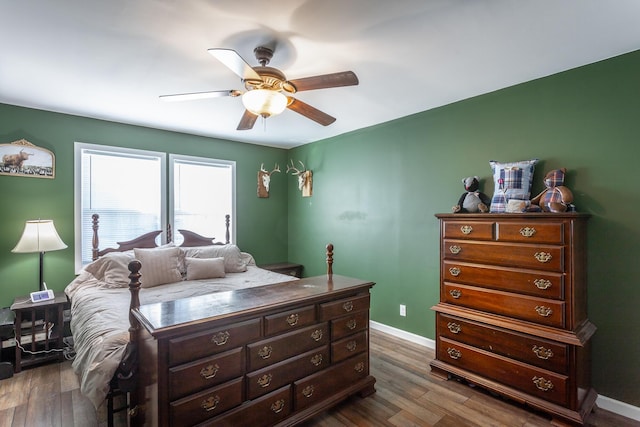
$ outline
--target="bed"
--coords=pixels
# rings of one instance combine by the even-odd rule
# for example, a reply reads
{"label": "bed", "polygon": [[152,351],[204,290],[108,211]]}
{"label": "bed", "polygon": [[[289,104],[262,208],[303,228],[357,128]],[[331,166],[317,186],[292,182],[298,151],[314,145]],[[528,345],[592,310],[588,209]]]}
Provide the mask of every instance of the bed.
{"label": "bed", "polygon": [[[155,240],[160,231],[155,231],[119,245],[117,249],[98,250],[98,216],[94,220],[94,260],[64,289],[71,302],[71,326],[76,354],[73,367],[80,380],[81,391],[98,408],[120,383],[129,394],[131,425],[193,425],[210,422],[221,425],[244,423],[252,416],[251,425],[271,425],[301,421],[355,393],[365,396],[373,392],[375,379],[368,374],[368,318],[370,282],[333,275],[332,245],[327,253],[328,274],[312,278],[298,279],[258,268],[253,257],[228,242],[221,243],[185,230],[179,230],[185,240],[179,247],[172,244],[157,246]],[[331,379],[350,360],[357,365],[348,383],[336,385]],[[307,384],[305,401],[296,402],[297,381],[317,381],[320,390],[310,394]],[[266,385],[256,385],[271,365],[284,377]],[[282,344],[282,354],[264,355],[267,341]],[[306,357],[310,350],[322,363],[301,367],[300,356]],[[275,401],[265,415],[260,415],[267,398]],[[308,343],[297,342],[309,331],[316,337]],[[328,308],[334,301],[345,306],[335,313]],[[230,365],[228,372],[211,376],[206,370],[226,369]],[[269,327],[284,318],[286,329]],[[259,361],[250,360],[257,353]],[[195,379],[188,376],[196,371]]]}

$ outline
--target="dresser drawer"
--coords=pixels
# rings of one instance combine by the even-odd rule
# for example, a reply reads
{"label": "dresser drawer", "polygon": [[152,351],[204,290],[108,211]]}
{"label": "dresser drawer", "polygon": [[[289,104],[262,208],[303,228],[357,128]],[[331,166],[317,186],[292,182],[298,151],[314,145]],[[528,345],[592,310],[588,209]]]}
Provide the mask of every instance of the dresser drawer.
{"label": "dresser drawer", "polygon": [[286,386],[260,398],[247,403],[236,409],[213,420],[199,424],[195,427],[238,427],[242,426],[261,427],[272,426],[283,420],[292,412],[293,408],[291,392],[291,386]]}
{"label": "dresser drawer", "polygon": [[443,237],[449,239],[461,239],[484,240],[494,240],[494,222],[464,221],[444,221],[443,226]]}
{"label": "dresser drawer", "polygon": [[332,340],[336,340],[342,338],[359,331],[367,329],[369,324],[368,315],[368,311],[362,311],[335,319],[331,321],[331,336]]}
{"label": "dresser drawer", "polygon": [[335,394],[336,390],[340,390],[366,377],[369,373],[369,362],[368,353],[362,353],[344,361],[324,371],[309,376],[294,383],[294,398],[296,410],[299,410],[320,402],[326,398]]}
{"label": "dresser drawer", "polygon": [[506,267],[482,265],[451,261],[443,261],[443,281],[460,283],[542,297],[556,299],[564,299],[564,275],[560,273],[518,269]]}
{"label": "dresser drawer", "polygon": [[237,377],[243,375],[244,357],[244,348],[240,347],[217,355],[174,367],[169,369],[169,399],[173,400],[191,393],[208,388]]}
{"label": "dresser drawer", "polygon": [[170,425],[193,425],[215,416],[241,404],[243,400],[242,390],[243,386],[242,377],[238,379],[204,391],[199,393],[170,403],[169,408]]}
{"label": "dresser drawer", "polygon": [[329,346],[322,347],[260,370],[247,374],[247,382],[248,398],[253,399],[310,374],[326,368],[330,365],[330,359]]}
{"label": "dresser drawer", "polygon": [[169,340],[169,365],[172,366],[178,364],[183,363],[241,346],[257,339],[261,337],[261,323],[260,319],[254,319],[244,322],[232,324],[222,328],[217,328],[212,330],[175,338]]}
{"label": "dresser drawer", "polygon": [[442,249],[443,258],[449,260],[457,260],[497,265],[535,269],[549,271],[563,272],[564,247],[560,246],[545,245],[503,244],[491,242],[482,242],[451,240],[443,240]]}
{"label": "dresser drawer", "polygon": [[329,339],[329,334],[327,322],[316,325],[248,345],[248,365],[247,370],[252,371],[278,362],[293,356],[328,343]]}
{"label": "dresser drawer", "polygon": [[331,346],[331,357],[332,363],[335,363],[367,350],[368,346],[367,334],[365,330],[354,335],[332,343]]}
{"label": "dresser drawer", "polygon": [[471,286],[448,283],[444,283],[442,301],[448,303],[519,319],[553,327],[564,328],[564,314],[565,302],[540,298],[486,289]]}
{"label": "dresser drawer", "polygon": [[438,359],[450,364],[481,375],[524,392],[561,405],[567,405],[569,400],[567,389],[568,377],[563,375],[539,368],[498,355],[442,337],[438,337],[437,354]]}
{"label": "dresser drawer", "polygon": [[328,320],[349,314],[359,312],[357,311],[369,310],[370,296],[367,292],[367,294],[355,296],[332,302],[326,303],[320,305],[320,321]]}
{"label": "dresser drawer", "polygon": [[298,309],[276,314],[275,315],[265,316],[265,334],[270,335],[285,331],[290,330],[315,323],[316,319],[316,313],[315,306],[311,305],[311,306],[302,307]]}
{"label": "dresser drawer", "polygon": [[568,345],[535,337],[530,335],[523,334],[443,314],[437,313],[437,327],[438,335],[491,352],[556,372],[566,374],[568,364],[567,359]]}
{"label": "dresser drawer", "polygon": [[541,243],[564,244],[564,224],[551,222],[547,223],[539,222],[504,222],[498,221],[496,227],[496,240],[508,242],[516,242],[540,244]]}

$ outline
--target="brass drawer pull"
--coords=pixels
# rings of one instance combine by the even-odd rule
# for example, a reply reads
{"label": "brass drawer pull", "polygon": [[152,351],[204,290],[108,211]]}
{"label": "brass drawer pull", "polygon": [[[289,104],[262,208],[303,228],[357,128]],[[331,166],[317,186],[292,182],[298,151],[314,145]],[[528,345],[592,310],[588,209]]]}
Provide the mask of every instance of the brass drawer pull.
{"label": "brass drawer pull", "polygon": [[535,385],[538,389],[546,392],[551,390],[554,388],[553,383],[549,380],[544,379],[546,378],[534,376],[532,380]]}
{"label": "brass drawer pull", "polygon": [[208,412],[216,409],[216,408],[220,402],[220,399],[218,395],[214,395],[216,396],[211,396],[201,402],[201,408]]}
{"label": "brass drawer pull", "polygon": [[319,366],[321,365],[323,361],[323,357],[322,354],[315,354],[310,360],[311,363],[315,366]]}
{"label": "brass drawer pull", "polygon": [[298,322],[299,318],[299,315],[297,314],[290,314],[286,319],[287,323],[291,326],[295,326]]}
{"label": "brass drawer pull", "polygon": [[452,348],[447,348],[447,352],[449,356],[453,359],[457,359],[461,358],[462,354],[461,353],[458,349]]}
{"label": "brass drawer pull", "polygon": [[358,373],[362,373],[365,369],[365,365],[364,362],[359,362],[354,366],[354,370]]}
{"label": "brass drawer pull", "polygon": [[453,245],[449,247],[450,252],[453,254],[458,254],[460,253],[462,249],[461,247],[456,245]]}
{"label": "brass drawer pull", "polygon": [[531,227],[524,227],[519,230],[519,231],[522,236],[527,238],[532,237],[536,234],[536,232],[535,228]]}
{"label": "brass drawer pull", "polygon": [[357,342],[354,340],[350,341],[346,344],[346,347],[349,352],[353,352],[356,350],[357,346]]}
{"label": "brass drawer pull", "polygon": [[544,317],[548,317],[552,315],[553,314],[553,310],[549,307],[543,306],[537,306],[536,305],[535,310],[540,316]]}
{"label": "brass drawer pull", "polygon": [[271,346],[265,346],[258,351],[258,355],[263,359],[269,359],[272,354],[272,350],[273,350]]}
{"label": "brass drawer pull", "polygon": [[538,289],[545,290],[551,287],[552,286],[552,282],[550,280],[544,279],[535,279],[534,282],[535,285]]}
{"label": "brass drawer pull", "polygon": [[352,301],[348,301],[344,303],[342,307],[347,312],[351,312],[353,309],[353,303]]}
{"label": "brass drawer pull", "polygon": [[552,255],[550,253],[542,252],[538,252],[534,254],[534,256],[538,261],[542,263],[546,263],[550,261],[552,259]]}
{"label": "brass drawer pull", "polygon": [[456,289],[453,289],[449,291],[450,295],[455,299],[459,299],[461,297],[462,293],[460,290]]}
{"label": "brass drawer pull", "polygon": [[317,342],[321,340],[323,336],[323,332],[321,329],[317,329],[311,334],[311,338],[315,341]]}
{"label": "brass drawer pull", "polygon": [[281,400],[278,400],[271,405],[271,409],[274,413],[278,413],[282,411],[285,407],[285,403],[284,399],[279,399]]}
{"label": "brass drawer pull", "polygon": [[347,321],[346,325],[348,329],[353,330],[357,327],[357,321],[354,319],[349,319],[351,320]]}
{"label": "brass drawer pull", "polygon": [[551,358],[552,356],[553,358],[553,353],[551,349],[548,349],[544,347],[534,345],[532,349],[534,353],[538,358],[546,360]]}
{"label": "brass drawer pull", "polygon": [[224,345],[227,343],[230,337],[230,333],[227,331],[223,331],[225,332],[220,332],[213,336],[210,340],[219,346]]}
{"label": "brass drawer pull", "polygon": [[450,267],[449,270],[450,274],[455,277],[459,276],[460,272],[461,274],[461,269],[458,267]]}
{"label": "brass drawer pull", "polygon": [[200,374],[204,379],[210,379],[215,377],[219,369],[220,369],[218,364],[215,364],[215,366],[211,364],[201,369]]}
{"label": "brass drawer pull", "polygon": [[307,385],[302,391],[303,396],[307,398],[313,397],[312,396],[314,392],[314,386],[312,385]]}
{"label": "brass drawer pull", "polygon": [[273,377],[272,374],[266,374],[258,378],[257,383],[258,381],[258,385],[263,388],[269,387],[271,383]]}
{"label": "brass drawer pull", "polygon": [[461,326],[458,324],[453,322],[449,322],[447,325],[447,326],[451,333],[457,334],[461,332]]}
{"label": "brass drawer pull", "polygon": [[469,235],[473,230],[472,226],[466,225],[464,225],[460,227],[461,232],[465,235]]}

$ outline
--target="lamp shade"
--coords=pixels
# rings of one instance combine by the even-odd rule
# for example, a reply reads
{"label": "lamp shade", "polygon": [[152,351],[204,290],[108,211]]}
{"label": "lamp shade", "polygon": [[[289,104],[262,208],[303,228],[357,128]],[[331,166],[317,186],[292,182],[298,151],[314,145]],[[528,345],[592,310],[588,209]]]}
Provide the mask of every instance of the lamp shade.
{"label": "lamp shade", "polygon": [[288,101],[285,95],[277,91],[266,89],[256,89],[246,92],[242,97],[242,102],[246,109],[252,113],[260,116],[267,117],[282,113],[287,106]]}
{"label": "lamp shade", "polygon": [[11,251],[15,253],[23,253],[44,252],[64,249],[68,247],[60,238],[56,230],[52,220],[31,220],[26,222],[23,233],[18,243]]}

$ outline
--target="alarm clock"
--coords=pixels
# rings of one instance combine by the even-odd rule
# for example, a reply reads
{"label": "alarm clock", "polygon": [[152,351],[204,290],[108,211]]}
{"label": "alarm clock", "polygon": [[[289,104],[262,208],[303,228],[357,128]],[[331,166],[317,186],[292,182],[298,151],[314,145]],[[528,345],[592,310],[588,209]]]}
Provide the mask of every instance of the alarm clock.
{"label": "alarm clock", "polygon": [[51,290],[48,289],[40,291],[32,292],[30,294],[31,302],[36,303],[47,301],[54,299],[54,292]]}

